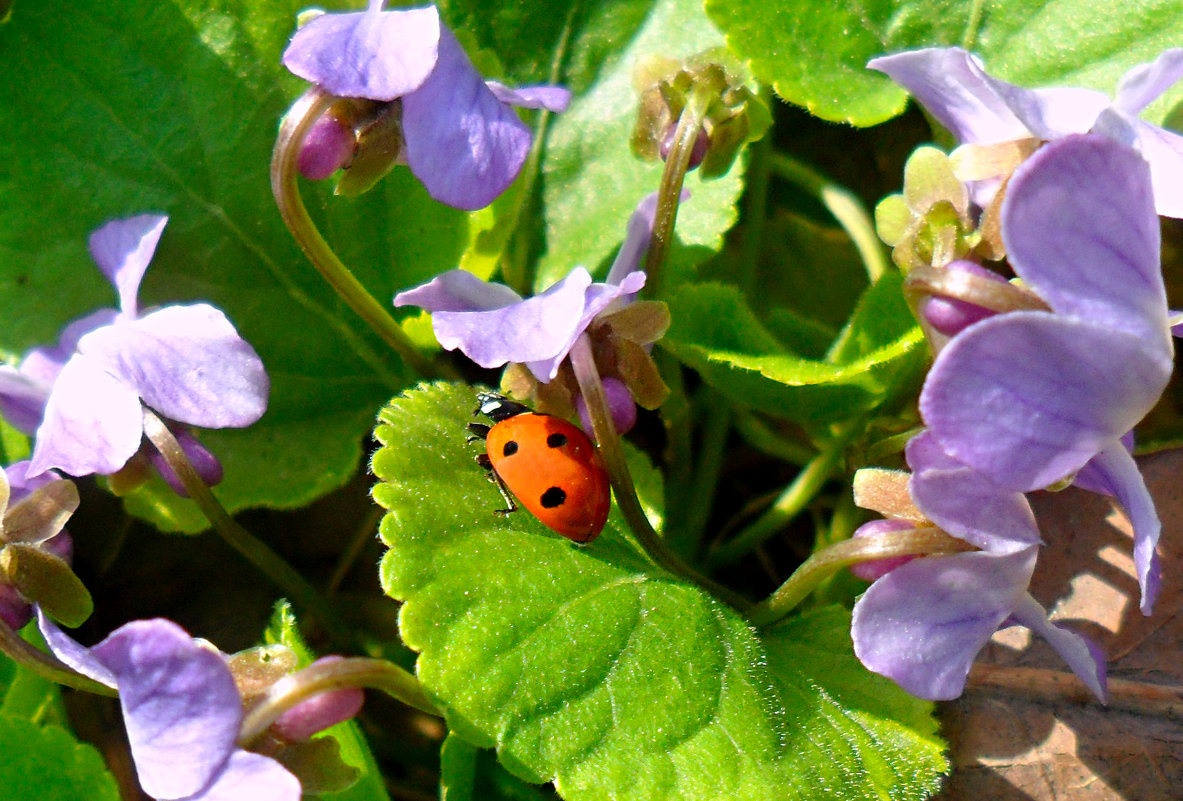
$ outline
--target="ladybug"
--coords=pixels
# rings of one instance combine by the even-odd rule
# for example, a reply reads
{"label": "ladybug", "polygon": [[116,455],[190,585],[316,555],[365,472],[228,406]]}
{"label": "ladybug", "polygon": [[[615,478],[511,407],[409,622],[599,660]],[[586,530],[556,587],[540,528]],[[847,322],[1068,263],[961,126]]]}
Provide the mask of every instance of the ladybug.
{"label": "ladybug", "polygon": [[508,514],[516,509],[513,496],[548,528],[577,543],[588,543],[599,535],[607,520],[610,504],[610,484],[607,472],[595,446],[582,430],[562,418],[534,412],[527,407],[498,394],[480,391],[477,397],[480,405],[474,414],[483,414],[494,422],[493,426],[469,423],[470,441],[485,440],[486,453],[477,455],[477,462],[489,471],[492,479],[497,482],[508,507],[497,513]]}

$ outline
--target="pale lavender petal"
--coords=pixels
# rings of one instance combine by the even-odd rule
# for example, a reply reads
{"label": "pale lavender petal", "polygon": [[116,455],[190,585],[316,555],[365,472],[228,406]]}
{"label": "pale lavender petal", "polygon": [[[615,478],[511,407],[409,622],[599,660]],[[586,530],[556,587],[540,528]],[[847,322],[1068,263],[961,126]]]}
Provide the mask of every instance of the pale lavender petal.
{"label": "pale lavender petal", "polygon": [[11,426],[26,434],[33,434],[41,423],[44,409],[49,397],[50,388],[49,384],[35,379],[8,365],[0,365],[0,413]]}
{"label": "pale lavender petal", "polygon": [[380,101],[391,101],[420,87],[436,65],[441,26],[436,6],[383,12],[380,3],[372,3],[368,11],[353,13],[326,13],[312,20],[295,32],[283,56],[283,65],[295,75],[317,84],[336,96],[364,98]]}
{"label": "pale lavender petal", "polygon": [[133,318],[138,314],[136,297],[141,280],[151,260],[168,219],[165,215],[146,214],[109,222],[92,233],[89,239],[89,246],[92,257],[103,273],[118,291],[122,315]]}
{"label": "pale lavender petal", "polygon": [[585,304],[585,292],[591,283],[591,276],[582,268],[576,268],[566,277],[541,294],[502,308],[477,312],[435,312],[432,317],[434,332],[442,347],[448,350],[459,349],[475,362],[483,367],[498,367],[508,362],[530,362],[555,359],[574,340]]}
{"label": "pale lavender petal", "polygon": [[1040,537],[1034,515],[1024,495],[1019,492],[1005,490],[980,473],[949,456],[942,449],[930,431],[911,438],[906,449],[908,463],[912,470],[909,491],[919,510],[931,521],[948,533],[994,554],[1012,553],[1039,543]]}
{"label": "pale lavender petal", "polygon": [[1161,530],[1161,523],[1151,496],[1138,467],[1132,456],[1121,443],[1117,442],[1100,452],[1093,461],[1094,466],[1105,475],[1108,486],[1112,487],[1114,495],[1125,511],[1134,531],[1134,561],[1141,591],[1141,611],[1146,615],[1150,615],[1159,590],[1160,580],[1159,562],[1156,550]]}
{"label": "pale lavender petal", "polygon": [[36,610],[39,629],[51,653],[73,670],[111,688],[117,688],[116,678],[110,669],[88,649],[78,643],[62,631],[37,605]]}
{"label": "pale lavender petal", "polygon": [[1137,147],[1150,166],[1156,210],[1158,214],[1174,218],[1183,218],[1183,136],[1136,119],[1134,126]]}
{"label": "pale lavender petal", "polygon": [[874,583],[854,606],[852,632],[855,653],[867,668],[890,678],[909,693],[930,700],[948,700],[961,694],[971,664],[979,651],[1011,613],[1026,590],[1035,562],[1036,546],[1002,557],[981,551],[918,559],[895,569]]}
{"label": "pale lavender petal", "polygon": [[938,354],[921,393],[920,407],[923,418],[944,451],[957,460],[975,468],[1005,488],[1024,492],[1048,486],[1076,472],[1094,455],[1131,429],[1155,403],[1170,375],[1171,363],[1138,337],[1082,320],[1039,312],[1012,312],[979,322],[958,335]]}
{"label": "pale lavender petal", "polygon": [[[605,282],[609,284],[620,284],[626,276],[640,269],[641,259],[650,243],[655,217],[657,201],[657,193],[652,193],[640,201],[628,220],[626,236],[608,273]],[[689,197],[689,191],[683,191],[682,196],[683,201]]]}
{"label": "pale lavender petal", "polygon": [[986,74],[979,59],[961,48],[952,47],[913,50],[876,58],[868,62],[868,67],[885,73],[906,90],[962,143],[987,144],[1023,138],[1029,135],[1028,130],[998,93],[996,82]]}
{"label": "pale lavender petal", "polygon": [[1024,594],[1017,604],[1012,614],[1014,620],[1047,640],[1076,674],[1103,704],[1106,699],[1106,660],[1099,647],[1087,637],[1050,622],[1043,607],[1029,594]]}
{"label": "pale lavender petal", "polygon": [[1146,339],[1148,347],[1159,349],[1163,359],[1170,353],[1166,300],[1160,260],[1160,235],[1146,162],[1135,152],[1101,135],[1067,137],[1044,146],[1014,172],[1001,211],[1003,238],[1012,267],[1056,312],[1076,315],[1112,328],[1124,330]]}
{"label": "pale lavender petal", "polygon": [[1135,117],[1147,106],[1183,77],[1183,48],[1173,48],[1165,51],[1153,62],[1136,66],[1127,72],[1119,82],[1112,105],[1122,113]]}
{"label": "pale lavender petal", "polygon": [[[553,343],[553,354],[543,359],[525,360],[526,365],[540,382],[548,382],[556,376],[561,362],[568,354],[575,341],[587,328],[593,319],[617,300],[637,293],[645,284],[645,274],[639,270],[626,276],[619,285],[593,283],[586,287],[582,312],[575,318],[573,326],[568,327],[565,336],[557,336]],[[580,267],[575,269],[571,274],[581,273],[587,276],[587,271]]]}
{"label": "pale lavender petal", "polygon": [[521,297],[510,288],[504,285],[485,281],[464,270],[454,269],[443,273],[423,284],[397,294],[392,304],[397,307],[413,305],[431,312],[459,312],[482,311],[502,308],[521,301]]}
{"label": "pale lavender petal", "polygon": [[138,391],[145,404],[167,417],[182,423],[210,428],[243,427],[257,421],[266,409],[270,383],[258,354],[237,332],[221,311],[204,303],[187,306],[170,306],[135,320],[88,333],[79,343],[79,352],[101,364]]}
{"label": "pale lavender petal", "polygon": [[66,364],[55,383],[45,410],[44,420],[38,429],[29,472],[35,476],[52,467],[71,475],[78,476],[95,473],[108,475],[119,470],[138,449],[142,438],[142,408],[136,391],[104,370],[102,365],[78,354]]}
{"label": "pale lavender petal", "polygon": [[258,754],[239,749],[232,753],[223,770],[211,785],[183,801],[298,801],[301,797],[301,786],[296,777],[274,759]]}
{"label": "pale lavender petal", "polygon": [[16,503],[36,490],[56,480],[60,480],[61,476],[53,472],[44,472],[37,475],[30,475],[30,462],[26,460],[21,460],[4,468],[4,474],[9,483],[10,491],[10,503]]}
{"label": "pale lavender petal", "polygon": [[1027,89],[994,79],[990,79],[1001,97],[1034,138],[1048,141],[1075,134],[1081,134],[1090,130],[1098,117],[1109,105],[1109,99],[1105,93],[1093,90],[1078,88],[1057,88]]}
{"label": "pale lavender petal", "polygon": [[504,103],[521,107],[536,109],[544,109],[558,113],[566,111],[571,101],[571,92],[563,87],[552,85],[527,86],[511,88],[495,81],[486,81],[487,86],[497,99]]}
{"label": "pale lavender petal", "polygon": [[[1078,471],[1072,482],[1073,486],[1087,491],[1112,497],[1116,494],[1116,490],[1108,473],[1099,463],[1099,459],[1095,457]],[[1133,454],[1134,444],[1134,431],[1129,431],[1119,439],[1120,445],[1129,453]]]}
{"label": "pale lavender petal", "polygon": [[115,677],[133,759],[141,786],[152,798],[181,799],[204,789],[223,768],[233,752],[242,716],[241,698],[221,654],[197,644],[184,630],[165,619],[132,622],[119,628],[91,651]]}
{"label": "pale lavender petal", "polygon": [[518,117],[515,111],[498,100],[485,84],[452,34],[441,28],[439,36],[439,53],[435,69],[421,87],[403,97],[403,128],[408,166],[436,200],[456,208],[470,210],[486,207],[512,183],[524,163],[532,142],[532,132]]}

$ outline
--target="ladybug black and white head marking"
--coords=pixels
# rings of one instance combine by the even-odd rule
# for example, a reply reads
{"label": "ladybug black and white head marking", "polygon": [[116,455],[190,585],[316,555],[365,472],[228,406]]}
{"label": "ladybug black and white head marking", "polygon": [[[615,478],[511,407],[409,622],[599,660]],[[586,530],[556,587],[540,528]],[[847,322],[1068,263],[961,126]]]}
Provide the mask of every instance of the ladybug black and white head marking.
{"label": "ladybug black and white head marking", "polygon": [[490,392],[481,391],[476,394],[479,405],[474,414],[482,414],[497,423],[517,415],[532,412],[529,407],[511,400],[502,395]]}

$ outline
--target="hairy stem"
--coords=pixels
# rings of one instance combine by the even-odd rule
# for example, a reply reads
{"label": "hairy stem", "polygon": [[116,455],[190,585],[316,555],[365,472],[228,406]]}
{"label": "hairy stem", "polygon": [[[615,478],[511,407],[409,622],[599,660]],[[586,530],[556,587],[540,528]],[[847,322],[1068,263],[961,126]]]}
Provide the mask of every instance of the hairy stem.
{"label": "hairy stem", "polygon": [[0,651],[20,666],[50,681],[84,691],[107,696],[116,696],[116,691],[75,671],[54,656],[36,648],[24,640],[2,620],[0,620]]}
{"label": "hairy stem", "polygon": [[639,501],[628,468],[620,438],[613,422],[598,370],[595,364],[589,339],[582,333],[571,348],[570,359],[592,422],[593,432],[606,467],[620,509],[639,544],[657,566],[694,583],[726,602],[741,609],[750,605],[737,594],[701,575],[669,548],[652,527]]}
{"label": "hairy stem", "polygon": [[179,443],[160,418],[145,407],[144,412],[144,426],[145,434],[180,480],[188,493],[224,541],[264,574],[272,583],[299,605],[319,617],[334,636],[341,637],[348,629],[333,613],[325,598],[299,573],[277,554],[236,522],[227,512],[193,468]]}
{"label": "hairy stem", "polygon": [[403,668],[385,660],[362,657],[349,657],[310,665],[277,681],[248,712],[241,726],[238,741],[243,747],[247,747],[284,713],[307,699],[328,691],[352,688],[366,688],[377,689],[418,710],[434,716],[441,716],[440,712],[430,700],[415,677]]}
{"label": "hairy stem", "polygon": [[973,546],[934,527],[929,526],[852,539],[835,544],[815,553],[797,568],[791,577],[767,599],[751,608],[747,614],[748,619],[753,625],[766,626],[779,620],[795,607],[816,587],[825,579],[840,569],[857,563],[904,556],[945,555],[973,550]]}
{"label": "hairy stem", "polygon": [[310,261],[330,285],[363,320],[411,367],[424,377],[436,377],[446,371],[419,352],[391,314],[365,288],[341,261],[320,233],[308,214],[299,192],[297,160],[306,135],[318,118],[329,108],[336,98],[315,86],[309,89],[295,102],[282,121],[273,153],[270,174],[273,194],[284,222]]}

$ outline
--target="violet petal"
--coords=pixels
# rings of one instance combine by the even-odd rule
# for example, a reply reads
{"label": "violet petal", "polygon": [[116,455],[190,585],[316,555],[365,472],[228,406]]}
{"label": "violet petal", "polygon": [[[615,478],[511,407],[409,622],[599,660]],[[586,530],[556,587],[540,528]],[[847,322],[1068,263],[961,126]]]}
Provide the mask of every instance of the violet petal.
{"label": "violet petal", "polygon": [[484,281],[466,270],[454,269],[440,274],[426,283],[398,293],[394,298],[393,305],[397,307],[413,305],[431,312],[460,312],[483,311],[502,308],[521,301],[521,296],[505,285]]}
{"label": "violet petal", "polygon": [[180,799],[202,790],[223,768],[233,752],[242,717],[241,699],[230,671],[219,653],[197,644],[184,630],[165,619],[130,622],[118,629],[91,651],[115,676],[133,758],[141,786],[153,798]]}
{"label": "violet petal", "polygon": [[436,200],[459,209],[471,210],[486,207],[512,183],[524,163],[532,142],[532,133],[512,109],[501,102],[487,87],[450,31],[441,27],[439,35],[439,51],[435,69],[421,86],[403,97],[403,128],[408,166]]}
{"label": "violet petal", "polygon": [[565,112],[569,106],[572,96],[570,91],[560,86],[550,85],[527,86],[511,88],[495,81],[486,81],[486,85],[496,98],[503,103],[526,108],[544,109],[557,113]]}
{"label": "violet petal", "polygon": [[1101,135],[1068,137],[1044,146],[1014,172],[1001,213],[1003,237],[1014,271],[1059,313],[1075,315],[1146,338],[1148,345],[1168,354],[1171,347],[1167,326],[1166,298],[1160,263],[1160,234],[1146,162],[1135,152]]}
{"label": "violet petal", "polygon": [[108,667],[88,649],[78,643],[62,631],[40,608],[36,606],[38,625],[39,629],[51,653],[73,670],[111,688],[117,688],[116,677]]}
{"label": "violet petal", "polygon": [[274,759],[237,748],[230,756],[222,772],[218,774],[212,784],[183,801],[299,801],[301,797],[301,785],[295,776]]}
{"label": "violet petal", "polygon": [[1026,589],[1035,561],[1036,547],[1000,556],[978,551],[915,560],[895,569],[874,583],[853,607],[852,636],[856,655],[868,669],[889,677],[914,696],[931,700],[948,700],[961,694],[970,667],[979,651],[1008,616]]}
{"label": "violet petal", "polygon": [[442,347],[448,350],[459,349],[475,362],[483,367],[498,367],[508,362],[530,362],[561,359],[575,335],[584,307],[585,290],[592,284],[590,274],[582,268],[578,268],[541,294],[502,308],[477,312],[435,312],[432,317],[435,334]]}
{"label": "violet petal", "polygon": [[1183,48],[1172,48],[1164,51],[1152,62],[1134,67],[1123,76],[1118,85],[1112,104],[1114,108],[1127,115],[1135,116],[1183,77]]}
{"label": "violet petal", "polygon": [[1092,464],[1103,473],[1116,498],[1125,511],[1134,533],[1134,561],[1142,596],[1140,608],[1144,615],[1150,615],[1159,589],[1160,579],[1159,561],[1156,550],[1161,531],[1161,523],[1155,508],[1154,501],[1132,456],[1121,443],[1115,442],[1095,456]]}
{"label": "violet petal", "polygon": [[93,259],[118,292],[122,314],[133,319],[137,314],[137,294],[141,280],[151,260],[168,219],[165,215],[145,214],[123,219],[110,221],[93,232],[89,238],[89,248]]}
{"label": "violet petal", "polygon": [[994,554],[1012,553],[1039,543],[1040,539],[1035,517],[1024,495],[1018,492],[1005,490],[980,473],[945,454],[930,431],[911,438],[907,446],[907,460],[913,472],[909,482],[909,491],[919,509],[934,523],[948,533]]}
{"label": "violet petal", "polygon": [[43,421],[37,432],[29,473],[35,476],[50,468],[58,468],[71,475],[78,476],[94,473],[108,475],[119,470],[138,449],[142,438],[142,409],[138,395],[134,389],[111,375],[99,364],[78,354],[66,364],[55,383],[46,407]]}
{"label": "violet petal", "polygon": [[1106,660],[1099,647],[1086,637],[1061,626],[1052,623],[1041,605],[1029,594],[1023,594],[1012,613],[1014,620],[1044,638],[1102,703],[1106,701]]}
{"label": "violet petal", "polygon": [[335,96],[363,98],[379,101],[391,101],[421,87],[436,65],[438,44],[442,28],[436,6],[390,11],[381,10],[381,2],[373,2],[367,11],[352,13],[326,13],[312,20],[296,31],[283,55],[283,64],[291,73],[321,86]]}
{"label": "violet petal", "polygon": [[85,335],[79,343],[80,354],[101,363],[137,390],[147,405],[175,421],[208,428],[243,427],[258,420],[266,409],[270,380],[256,352],[237,332],[221,311],[204,303],[187,306],[170,306],[133,321],[122,323]]}
{"label": "violet petal", "polygon": [[1170,362],[1162,359],[1139,337],[1078,319],[1037,312],[1013,312],[978,322],[953,339],[936,358],[920,397],[921,414],[941,446],[953,458],[975,468],[1003,487],[1024,492],[1045,487],[1079,470],[1095,454],[1131,429],[1151,409],[1170,375]]}

